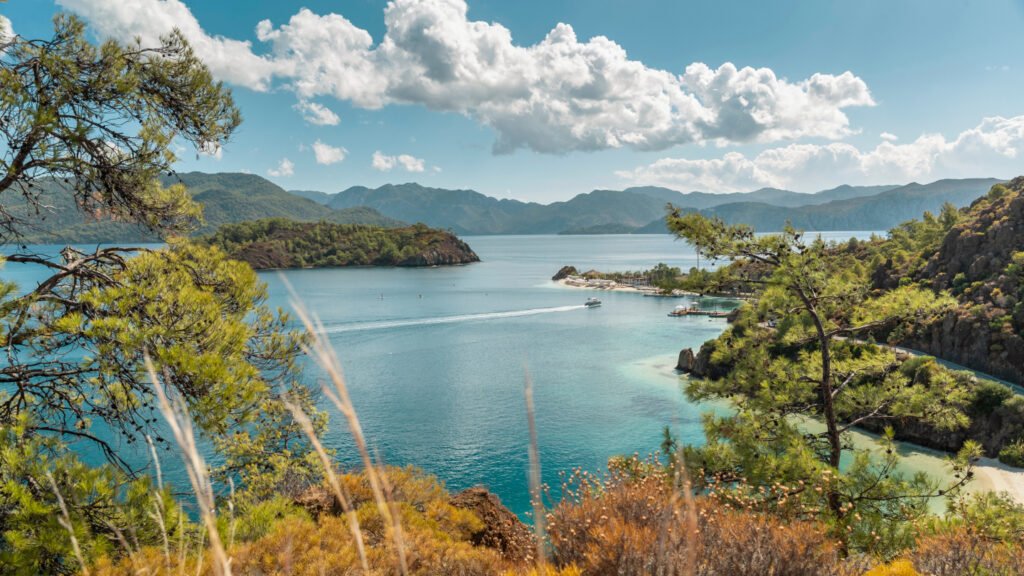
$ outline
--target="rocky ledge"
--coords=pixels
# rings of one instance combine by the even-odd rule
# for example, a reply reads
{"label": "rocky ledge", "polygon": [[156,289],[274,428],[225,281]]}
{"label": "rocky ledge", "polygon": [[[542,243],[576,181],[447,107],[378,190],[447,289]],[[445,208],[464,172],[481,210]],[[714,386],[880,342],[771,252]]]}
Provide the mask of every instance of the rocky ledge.
{"label": "rocky ledge", "polygon": [[472,511],[483,523],[483,527],[469,537],[474,545],[496,549],[505,559],[515,562],[525,562],[533,555],[535,548],[535,540],[532,532],[519,518],[503,505],[498,497],[485,488],[477,486],[465,490],[451,497],[451,504],[456,507]]}

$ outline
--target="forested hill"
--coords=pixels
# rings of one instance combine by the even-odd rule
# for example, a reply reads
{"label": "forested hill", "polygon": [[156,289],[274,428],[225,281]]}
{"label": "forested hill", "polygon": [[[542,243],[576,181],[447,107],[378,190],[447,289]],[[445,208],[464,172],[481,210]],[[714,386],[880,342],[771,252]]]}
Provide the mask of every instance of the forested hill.
{"label": "forested hill", "polygon": [[221,248],[233,258],[247,262],[256,269],[358,266],[402,266],[407,267],[464,264],[480,261],[478,257],[467,244],[448,231],[432,229],[422,224],[399,228],[387,228],[358,225],[345,225],[322,222],[304,223],[278,219],[267,219],[223,226],[214,234],[200,240],[205,243]]}
{"label": "forested hill", "polygon": [[935,322],[920,327],[900,339],[904,344],[954,362],[1019,383],[1024,384],[1024,177],[1019,177],[1004,185],[997,185],[962,211],[945,213],[938,217],[905,225],[893,231],[885,246],[885,260],[879,264],[873,275],[873,283],[877,289],[891,289],[910,280],[951,292],[961,305]]}
{"label": "forested hill", "polygon": [[[208,234],[223,224],[263,218],[279,217],[299,221],[325,221],[343,224],[362,224],[388,227],[405,226],[404,222],[384,216],[371,208],[361,206],[343,210],[333,210],[310,200],[296,197],[263,178],[251,174],[231,173],[211,174],[192,172],[162,177],[163,185],[184,184],[195,201],[203,206],[204,223],[196,234]],[[20,242],[29,244],[62,243],[97,243],[155,241],[156,237],[138,225],[89,216],[78,209],[71,194],[62,191],[58,180],[46,179],[33,184],[40,193],[41,204],[47,207],[39,214],[31,212],[22,198],[10,193],[3,200],[3,208],[17,215],[25,216],[25,220],[31,223]]]}

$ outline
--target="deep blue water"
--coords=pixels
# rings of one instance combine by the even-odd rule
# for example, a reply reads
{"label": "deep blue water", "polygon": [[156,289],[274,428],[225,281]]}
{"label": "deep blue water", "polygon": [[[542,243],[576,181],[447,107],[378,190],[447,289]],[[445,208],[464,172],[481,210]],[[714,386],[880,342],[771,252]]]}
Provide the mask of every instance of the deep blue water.
{"label": "deep blue water", "polygon": [[[664,425],[670,425],[681,442],[702,443],[701,408],[686,402],[673,367],[680,348],[697,347],[723,330],[724,320],[667,317],[667,312],[684,301],[617,292],[595,292],[558,286],[549,279],[562,265],[571,264],[580,269],[621,270],[648,268],[661,261],[687,270],[697,262],[691,247],[666,235],[631,236],[498,236],[465,238],[484,261],[468,266],[423,269],[369,268],[301,270],[260,273],[269,286],[272,304],[288,307],[287,278],[304,304],[320,318],[343,364],[351,395],[372,448],[389,464],[417,466],[438,476],[453,491],[481,483],[496,492],[512,510],[523,515],[529,508],[527,484],[527,420],[523,394],[525,371],[532,375],[543,480],[557,489],[560,473],[578,467],[600,472],[611,455],[656,452]],[[343,420],[331,408],[332,424],[324,443],[337,449],[343,463],[357,463]],[[30,289],[41,275],[40,270],[8,264],[0,273]],[[164,460],[165,475],[173,481],[185,482],[180,466],[173,455]],[[600,309],[583,309],[582,302],[597,294],[605,303]],[[144,463],[146,453],[124,446],[124,456]],[[312,385],[322,372],[311,362],[306,375]],[[867,233],[827,233],[828,238],[866,237]]]}

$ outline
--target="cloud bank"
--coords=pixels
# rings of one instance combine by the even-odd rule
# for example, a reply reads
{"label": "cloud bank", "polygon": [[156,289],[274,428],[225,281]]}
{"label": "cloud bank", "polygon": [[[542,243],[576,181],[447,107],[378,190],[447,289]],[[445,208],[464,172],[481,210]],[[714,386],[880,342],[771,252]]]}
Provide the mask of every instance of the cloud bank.
{"label": "cloud bank", "polygon": [[303,100],[292,106],[295,110],[299,111],[305,121],[313,125],[326,126],[334,126],[340,124],[340,119],[338,115],[328,108],[320,104]]}
{"label": "cloud bank", "polygon": [[294,175],[294,163],[287,158],[283,158],[280,162],[277,168],[267,169],[267,175],[274,177],[288,177]]}
{"label": "cloud bank", "polygon": [[412,104],[462,114],[496,130],[495,153],[507,153],[523,147],[547,154],[626,147],[641,150],[658,150],[685,143],[773,142],[808,137],[838,139],[852,133],[844,109],[875,104],[865,82],[851,73],[813,75],[793,82],[766,68],[738,67],[728,62],[714,69],[700,62],[687,65],[681,73],[653,68],[631,58],[615,41],[599,36],[581,42],[570,25],[558,24],[541,42],[528,46],[515,45],[510,30],[499,24],[468,20],[466,0],[392,0],[383,13],[387,32],[379,42],[341,15],[300,10],[285,23],[260,22],[255,33],[264,50],[258,55],[250,42],[207,34],[182,0],[57,0],[58,4],[85,17],[101,35],[126,40],[138,37],[151,43],[177,26],[219,79],[260,92],[279,85],[296,92],[299,110],[310,123],[336,124],[334,113],[309,102],[315,97],[330,97],[369,110],[393,104]]}
{"label": "cloud bank", "polygon": [[397,167],[400,167],[409,172],[424,172],[425,168],[425,161],[410,155],[404,154],[393,156],[384,155],[381,151],[375,151],[372,158],[371,166],[374,170],[383,171],[390,171]]}
{"label": "cloud bank", "polygon": [[938,134],[927,134],[905,144],[898,144],[883,135],[882,142],[872,149],[862,150],[847,143],[811,144],[794,144],[765,150],[751,158],[736,152],[710,159],[665,158],[633,170],[616,172],[618,176],[634,184],[658,185],[685,190],[695,189],[714,192],[746,191],[766,186],[811,191],[819,190],[842,184],[887,184],[961,176],[968,173],[977,175],[979,165],[997,171],[984,176],[1005,176],[1020,172],[1020,159],[1024,152],[1024,115],[1010,118],[991,117],[950,139]]}
{"label": "cloud bank", "polygon": [[12,24],[10,20],[4,16],[0,14],[0,41],[4,41],[9,39],[14,36],[14,32]]}
{"label": "cloud bank", "polygon": [[317,163],[323,165],[329,165],[338,163],[343,161],[347,154],[347,149],[340,147],[336,147],[329,145],[317,140],[312,146],[315,158]]}

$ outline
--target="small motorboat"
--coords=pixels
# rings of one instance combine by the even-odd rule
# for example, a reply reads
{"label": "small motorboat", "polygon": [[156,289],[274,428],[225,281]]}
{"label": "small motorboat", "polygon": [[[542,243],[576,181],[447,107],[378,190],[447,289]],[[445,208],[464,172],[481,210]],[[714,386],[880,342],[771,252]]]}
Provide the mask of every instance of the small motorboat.
{"label": "small motorboat", "polygon": [[675,307],[672,311],[668,313],[668,316],[675,317],[687,316],[696,315],[701,315],[706,313],[693,306],[680,305]]}
{"label": "small motorboat", "polygon": [[584,304],[585,307],[590,308],[594,308],[599,307],[603,304],[600,299],[591,297],[592,298],[588,298]]}

